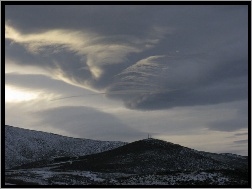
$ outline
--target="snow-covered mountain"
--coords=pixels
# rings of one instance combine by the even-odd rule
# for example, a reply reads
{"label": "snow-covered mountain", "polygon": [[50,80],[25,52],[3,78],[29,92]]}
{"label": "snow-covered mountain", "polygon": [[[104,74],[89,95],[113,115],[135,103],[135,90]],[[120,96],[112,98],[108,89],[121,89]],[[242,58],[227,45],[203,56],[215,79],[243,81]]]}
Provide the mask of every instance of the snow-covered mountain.
{"label": "snow-covered mountain", "polygon": [[70,137],[62,136],[55,134],[37,131],[19,128],[11,126],[5,125],[5,167],[6,169],[23,164],[36,161],[50,158],[54,157],[65,156],[81,156],[101,152],[113,149],[126,144],[125,142],[113,141],[99,141],[95,140],[74,138]]}
{"label": "snow-covered mountain", "polygon": [[[113,142],[105,142],[82,139],[77,139],[46,133],[33,131],[29,131],[6,126],[7,133],[6,140],[8,144],[6,150],[9,156],[5,158],[10,162],[12,158],[16,155],[31,162],[14,167],[5,171],[5,182],[10,184],[23,185],[106,185],[178,185],[182,186],[199,185],[208,185],[243,186],[249,186],[249,168],[248,157],[231,154],[219,154],[199,151],[168,142],[152,138],[136,141],[131,143]],[[40,159],[39,161],[32,161],[32,157]],[[17,153],[10,149],[13,145],[12,149],[18,149]]]}

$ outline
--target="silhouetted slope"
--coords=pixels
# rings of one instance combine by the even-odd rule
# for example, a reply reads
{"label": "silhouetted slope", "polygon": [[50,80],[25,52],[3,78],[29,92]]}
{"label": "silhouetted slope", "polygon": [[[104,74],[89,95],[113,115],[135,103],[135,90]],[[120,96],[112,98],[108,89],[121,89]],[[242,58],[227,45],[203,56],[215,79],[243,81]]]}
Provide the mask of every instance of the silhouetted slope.
{"label": "silhouetted slope", "polygon": [[57,170],[86,170],[104,172],[113,172],[136,173],[138,174],[143,173],[153,173],[157,172],[178,171],[190,171],[207,170],[211,170],[234,169],[228,162],[222,161],[218,161],[215,157],[215,159],[208,155],[205,155],[204,152],[199,152],[179,145],[164,141],[155,139],[146,139],[127,144],[115,149],[100,153],[96,154],[89,155],[81,157],[77,160],[72,159],[71,164],[67,162],[58,167]]}

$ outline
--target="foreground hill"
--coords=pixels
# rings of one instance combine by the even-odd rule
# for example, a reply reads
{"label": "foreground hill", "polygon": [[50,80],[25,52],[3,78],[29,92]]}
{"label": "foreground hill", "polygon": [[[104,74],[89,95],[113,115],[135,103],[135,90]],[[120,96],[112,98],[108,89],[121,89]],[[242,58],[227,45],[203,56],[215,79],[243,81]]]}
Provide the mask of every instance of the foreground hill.
{"label": "foreground hill", "polygon": [[49,185],[140,185],[222,185],[243,186],[248,185],[248,161],[247,157],[231,154],[220,154],[198,151],[165,141],[154,139],[145,139],[139,141],[133,142],[114,149],[90,155],[75,157],[68,156],[59,158],[49,159],[35,162],[16,167],[12,170],[8,171],[6,177],[8,182],[17,183]]}
{"label": "foreground hill", "polygon": [[76,160],[72,159],[72,163],[63,164],[56,169],[69,170],[87,170],[103,172],[120,172],[136,174],[142,174],[169,171],[187,171],[210,170],[220,170],[227,169],[231,170],[238,169],[245,169],[248,165],[247,158],[242,156],[233,156],[226,154],[217,154],[197,151],[180,145],[155,139],[146,139],[134,142],[115,149],[96,154],[80,157]]}
{"label": "foreground hill", "polygon": [[123,142],[109,141],[101,141],[86,139],[81,139],[69,137],[62,136],[55,134],[19,128],[5,125],[5,167],[6,169],[21,165],[27,163],[50,158],[62,156],[81,156],[89,154],[96,153],[112,149],[127,144]]}

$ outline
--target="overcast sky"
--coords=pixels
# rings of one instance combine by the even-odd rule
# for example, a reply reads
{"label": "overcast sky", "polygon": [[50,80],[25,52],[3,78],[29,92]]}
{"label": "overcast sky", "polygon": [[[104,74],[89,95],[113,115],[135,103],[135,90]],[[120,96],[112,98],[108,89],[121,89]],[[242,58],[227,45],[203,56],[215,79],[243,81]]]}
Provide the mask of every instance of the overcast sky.
{"label": "overcast sky", "polygon": [[5,25],[5,86],[6,124],[24,128],[55,133],[73,137],[103,140],[117,140],[130,142],[146,138],[149,132],[152,137],[168,141],[199,150],[221,153],[226,152],[247,155],[248,135],[248,7],[244,5],[238,6],[176,6],[172,5],[154,6],[62,6],[30,6],[26,5],[18,6],[6,6]]}

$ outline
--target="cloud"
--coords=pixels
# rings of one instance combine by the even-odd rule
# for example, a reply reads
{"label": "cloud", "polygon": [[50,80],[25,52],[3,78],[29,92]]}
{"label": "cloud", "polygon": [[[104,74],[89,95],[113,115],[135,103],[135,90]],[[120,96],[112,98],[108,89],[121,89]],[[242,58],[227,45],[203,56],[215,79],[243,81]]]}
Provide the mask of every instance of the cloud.
{"label": "cloud", "polygon": [[[151,8],[144,6],[138,9],[131,6],[122,7],[118,6],[112,7],[104,6],[96,8],[92,6],[84,7],[59,8],[67,15],[73,15],[72,23],[67,22],[59,11],[54,6],[48,7],[37,7],[32,7],[39,12],[44,12],[43,19],[49,20],[40,24],[41,17],[36,14],[31,23],[25,22],[28,18],[26,14],[21,14],[26,8],[17,7],[16,13],[9,6],[7,10],[6,41],[6,57],[14,59],[21,58],[16,63],[23,65],[33,65],[45,69],[52,78],[59,79],[70,84],[97,92],[106,93],[109,98],[118,99],[124,103],[126,107],[131,109],[146,110],[167,109],[175,107],[216,104],[226,102],[230,102],[247,99],[248,87],[248,53],[247,44],[248,39],[247,12],[243,6],[235,8],[228,6],[221,8],[213,6],[208,7],[174,6],[163,7],[159,6]],[[55,14],[55,18],[51,13],[52,9]],[[92,21],[88,20],[92,14]]]}
{"label": "cloud", "polygon": [[[67,29],[54,29],[38,33],[24,34],[19,31],[13,27],[7,24],[5,27],[5,33],[6,39],[8,39],[15,43],[21,44],[30,52],[34,54],[42,53],[43,54],[54,54],[66,50],[71,52],[77,55],[81,56],[81,59],[85,59],[86,66],[80,67],[81,68],[89,69],[93,76],[97,79],[102,75],[103,71],[101,68],[102,66],[110,64],[117,64],[122,62],[129,53],[138,53],[142,51],[146,46],[150,47],[154,44],[158,42],[158,39],[147,39],[143,40],[139,39],[135,39],[129,36],[116,36],[112,38],[109,36],[102,36],[93,32],[82,31],[78,31]],[[165,33],[165,31],[161,31],[161,36]],[[160,29],[156,30],[158,31],[155,33],[160,33]],[[140,47],[144,45],[144,48]]]}
{"label": "cloud", "polygon": [[97,110],[89,107],[81,106],[62,106],[60,107],[54,108],[36,112],[34,115],[38,115],[42,121],[38,123],[45,126],[49,126],[52,128],[56,128],[64,131],[68,133],[69,135],[84,138],[88,138],[100,140],[108,140],[108,137],[110,140],[129,141],[136,140],[146,135],[144,133],[139,131],[124,124],[117,118],[111,115]]}
{"label": "cloud", "polygon": [[[44,108],[55,107],[65,105],[78,106],[83,105],[95,108],[101,110],[108,110],[112,109],[117,108],[123,105],[119,102],[106,98],[105,94],[101,93],[98,93],[78,87],[68,84],[60,80],[56,80],[44,75],[34,74],[28,74],[8,73],[4,75],[6,80],[5,83],[5,87],[11,86],[21,92],[25,91],[30,94],[39,94],[36,99],[32,99],[29,103],[23,104],[17,104],[17,106],[22,107],[29,106],[27,105],[31,104],[30,108],[33,109],[36,107]],[[8,110],[12,112],[14,108]],[[14,102],[9,102],[8,107],[9,105]]]}
{"label": "cloud", "polygon": [[[247,135],[247,132],[242,131],[242,129],[247,129],[249,125],[248,118],[249,114],[248,113],[248,104],[246,100],[242,100],[244,101],[238,101],[231,103],[222,105],[224,107],[217,112],[222,116],[220,117],[212,117],[214,118],[213,120],[209,120],[206,124],[208,129],[218,131],[226,132],[241,131],[237,133],[233,136],[238,136]],[[230,116],[225,116],[226,114]]]}
{"label": "cloud", "polygon": [[123,98],[127,98],[127,101],[130,101],[131,98],[137,98],[137,96],[144,97],[142,96],[152,95],[158,93],[162,93],[169,92],[169,89],[163,89],[160,84],[160,80],[165,78],[162,78],[162,69],[167,68],[165,64],[161,64],[157,61],[164,56],[152,56],[145,59],[139,61],[123,70],[122,72],[114,76],[113,81],[107,89],[107,93],[113,97]]}
{"label": "cloud", "polygon": [[86,33],[77,31],[67,30],[61,30],[57,29],[51,30],[44,32],[32,34],[23,34],[18,31],[12,27],[7,25],[5,28],[6,35],[6,39],[9,39],[16,43],[22,44],[32,53],[48,53],[48,47],[54,54],[61,50],[65,48],[71,52],[84,56],[87,56],[87,60],[86,63],[90,71],[95,78],[99,78],[103,71],[98,67],[102,64],[110,63],[118,63],[127,53],[137,51],[137,50],[132,47],[120,44],[102,44],[101,42],[97,44],[97,40],[99,41],[101,37],[92,33]]}
{"label": "cloud", "polygon": [[5,102],[16,103],[16,102],[25,101],[30,101],[35,99],[42,94],[39,93],[28,91],[23,90],[12,86],[10,85],[5,85]]}
{"label": "cloud", "polygon": [[248,144],[248,140],[247,139],[245,140],[239,140],[233,142],[236,144]]}
{"label": "cloud", "polygon": [[237,133],[233,135],[235,136],[248,136],[248,135],[247,131],[246,133]]}
{"label": "cloud", "polygon": [[60,95],[60,94],[65,95],[69,95],[73,93],[80,94],[90,93],[90,91],[88,91],[82,88],[76,87],[72,85],[66,83],[60,80],[53,79],[50,77],[44,75],[38,74],[26,74],[12,73],[9,73],[5,74],[5,85],[13,85],[20,88],[24,88],[31,91],[35,91],[40,92],[38,91],[49,93],[54,93]]}
{"label": "cloud", "polygon": [[211,130],[221,131],[225,131],[230,132],[239,130],[244,128],[248,128],[248,122],[246,118],[241,118],[237,117],[232,119],[227,120],[215,121],[211,122],[208,124],[208,128]]}
{"label": "cloud", "polygon": [[[220,71],[224,66],[222,62],[216,63],[212,59],[208,60],[204,57],[200,56],[186,57],[175,56],[172,58],[165,56],[153,56],[142,60],[124,70],[119,74],[117,74],[108,91],[113,95],[113,91],[125,91],[125,95],[115,96],[119,98],[123,99],[128,108],[137,109],[161,109],[181,106],[206,105],[234,101],[247,98],[248,89],[247,88],[247,79],[246,72],[242,72],[247,68],[234,68],[237,66],[231,62],[227,66],[226,70],[233,70],[234,74],[225,75],[225,70],[221,76]],[[126,92],[131,90],[130,94],[135,94],[133,97]],[[239,66],[246,66],[245,61],[244,64]],[[155,58],[155,64],[153,61]]]}

